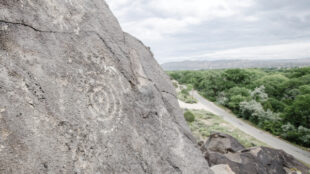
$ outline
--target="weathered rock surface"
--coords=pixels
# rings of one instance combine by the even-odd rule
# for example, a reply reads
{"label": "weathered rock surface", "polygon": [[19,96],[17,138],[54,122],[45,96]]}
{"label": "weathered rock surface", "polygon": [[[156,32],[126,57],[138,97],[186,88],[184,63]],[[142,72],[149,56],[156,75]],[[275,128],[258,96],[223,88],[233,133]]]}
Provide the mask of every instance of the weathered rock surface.
{"label": "weathered rock surface", "polygon": [[220,165],[215,165],[211,167],[211,169],[214,173],[219,174],[235,174],[235,172],[233,172],[229,166],[230,165],[224,164],[218,164]]}
{"label": "weathered rock surface", "polygon": [[212,133],[207,140],[203,145],[203,148],[208,149],[211,151],[219,152],[221,153],[236,152],[245,148],[242,144],[239,143],[236,139],[229,135],[221,133]]}
{"label": "weathered rock surface", "polygon": [[127,173],[211,173],[208,164],[197,147],[185,122],[177,101],[174,89],[167,77],[153,58],[152,53],[139,41],[122,31],[118,23],[103,0],[0,0],[0,173],[33,174],[53,173],[82,174]]}
{"label": "weathered rock surface", "polygon": [[[204,153],[206,160],[210,163],[211,169],[219,165],[223,164],[227,164],[233,172],[240,174],[279,174],[296,173],[308,174],[309,169],[304,165],[298,161],[292,156],[288,154],[281,150],[278,150],[266,147],[256,147],[245,149],[244,147],[242,150],[240,145],[236,145],[238,141],[232,137],[224,134],[217,133],[210,136],[211,138],[203,145],[202,149]],[[217,143],[222,148],[214,148]],[[228,150],[222,150],[225,149],[235,149],[234,151]]]}

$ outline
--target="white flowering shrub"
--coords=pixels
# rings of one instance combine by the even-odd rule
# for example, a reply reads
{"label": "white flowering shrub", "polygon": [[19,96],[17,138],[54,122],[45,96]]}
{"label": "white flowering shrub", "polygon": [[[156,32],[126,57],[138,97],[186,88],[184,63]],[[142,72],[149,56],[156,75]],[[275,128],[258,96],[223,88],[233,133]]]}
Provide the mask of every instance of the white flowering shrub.
{"label": "white flowering shrub", "polygon": [[225,92],[220,92],[216,100],[217,103],[221,105],[226,105],[228,101],[228,97],[227,99]]}
{"label": "white flowering shrub", "polygon": [[279,121],[280,119],[280,118],[279,114],[275,113],[274,113],[270,110],[265,111],[263,107],[260,103],[255,100],[252,100],[248,102],[247,101],[241,102],[239,108],[240,106],[240,112],[242,117],[256,123],[264,123],[262,122],[266,120],[271,121]]}
{"label": "white flowering shrub", "polygon": [[298,129],[299,139],[305,144],[310,145],[310,129],[306,128],[302,126],[299,126]]}
{"label": "white flowering shrub", "polygon": [[281,136],[284,138],[291,140],[300,141],[304,144],[306,145],[310,145],[310,129],[306,128],[302,126],[300,126],[297,128],[292,124],[290,123],[286,123],[288,124],[282,125],[282,132]]}
{"label": "white flowering shrub", "polygon": [[288,122],[287,124],[281,126],[282,129],[284,133],[281,135],[284,135],[285,136],[287,132],[289,132],[296,131],[296,130],[295,126]]}
{"label": "white flowering shrub", "polygon": [[257,101],[259,101],[263,102],[268,100],[268,95],[265,91],[265,88],[262,84],[262,86],[255,88],[251,93],[251,97]]}
{"label": "white flowering shrub", "polygon": [[261,104],[258,102],[254,100],[252,100],[248,102],[246,101],[240,103],[240,108],[241,116],[246,119],[250,119],[252,117],[258,117],[258,116],[263,114],[260,114],[264,112],[264,110]]}

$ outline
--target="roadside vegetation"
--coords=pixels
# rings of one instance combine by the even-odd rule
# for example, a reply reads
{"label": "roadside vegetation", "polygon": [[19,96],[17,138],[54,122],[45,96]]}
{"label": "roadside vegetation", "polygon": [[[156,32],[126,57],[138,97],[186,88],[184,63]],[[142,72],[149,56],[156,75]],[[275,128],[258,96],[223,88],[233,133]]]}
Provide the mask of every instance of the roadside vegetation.
{"label": "roadside vegetation", "polygon": [[[243,132],[222,119],[222,118],[206,111],[200,110],[186,110],[184,116],[193,134],[197,140],[198,141],[205,141],[211,134],[215,132],[219,132],[231,135],[232,136],[237,139],[240,143],[246,147],[262,146],[266,146],[267,145],[263,143]],[[188,120],[187,117],[186,113],[191,113],[194,117],[194,119]]]}
{"label": "roadside vegetation", "polygon": [[170,76],[181,84],[186,85],[190,84],[203,96],[210,100],[228,108],[239,117],[249,121],[261,128],[298,145],[310,148],[310,67],[305,68],[279,69],[238,69],[218,70],[196,71],[181,71],[167,72]]}
{"label": "roadside vegetation", "polygon": [[173,82],[173,84],[177,89],[177,93],[178,99],[186,103],[192,104],[197,103],[197,100],[190,94],[193,89],[193,86],[191,84],[185,85],[178,85],[178,83],[177,82]]}
{"label": "roadside vegetation", "polygon": [[186,121],[190,123],[195,121],[195,116],[191,111],[187,110],[186,110],[184,114],[184,117]]}

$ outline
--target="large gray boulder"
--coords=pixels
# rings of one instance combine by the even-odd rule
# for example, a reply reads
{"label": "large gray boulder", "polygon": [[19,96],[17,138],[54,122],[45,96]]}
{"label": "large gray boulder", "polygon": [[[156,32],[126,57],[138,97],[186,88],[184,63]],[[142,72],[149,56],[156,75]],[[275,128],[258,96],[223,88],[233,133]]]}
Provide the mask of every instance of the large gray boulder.
{"label": "large gray boulder", "polygon": [[0,173],[9,174],[41,174],[45,173],[90,174],[117,173],[210,173],[208,165],[198,148],[184,120],[182,112],[179,107],[174,89],[168,78],[154,59],[149,49],[136,39],[122,31],[117,21],[103,0],[0,0]]}

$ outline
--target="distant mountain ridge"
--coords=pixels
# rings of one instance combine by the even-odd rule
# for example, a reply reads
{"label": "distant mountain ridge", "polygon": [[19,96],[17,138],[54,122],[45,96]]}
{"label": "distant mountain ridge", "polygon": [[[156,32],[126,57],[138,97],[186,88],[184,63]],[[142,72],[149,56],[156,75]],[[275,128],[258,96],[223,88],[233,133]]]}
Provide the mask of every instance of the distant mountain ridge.
{"label": "distant mountain ridge", "polygon": [[310,66],[310,58],[305,58],[303,59],[292,59],[270,60],[245,60],[241,59],[229,60],[223,60],[201,61],[193,61],[173,62],[165,63],[161,65],[163,69],[167,71],[180,70],[197,70],[218,69],[240,68],[278,68],[285,67],[283,68],[295,67],[299,67]]}

